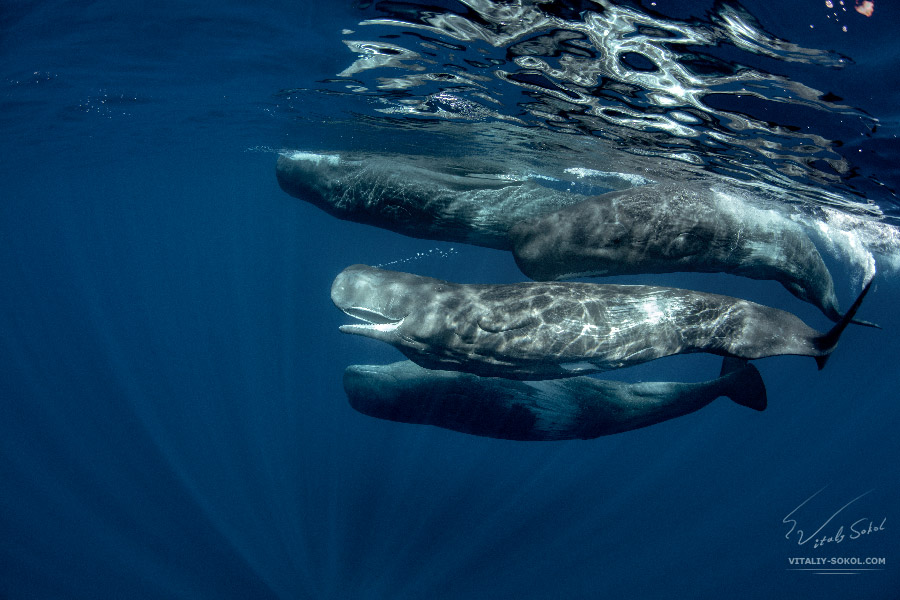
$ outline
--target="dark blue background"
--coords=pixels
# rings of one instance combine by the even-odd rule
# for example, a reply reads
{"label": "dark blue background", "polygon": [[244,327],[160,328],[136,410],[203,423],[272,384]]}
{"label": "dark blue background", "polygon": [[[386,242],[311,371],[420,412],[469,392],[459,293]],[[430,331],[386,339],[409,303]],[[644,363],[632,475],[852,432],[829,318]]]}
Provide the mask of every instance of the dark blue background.
{"label": "dark blue background", "polygon": [[[351,263],[383,264],[439,248],[448,255],[404,262],[403,269],[460,281],[506,282],[523,279],[507,253],[415,240],[339,221],[281,192],[274,178],[274,148],[394,147],[392,136],[360,138],[339,113],[329,123],[327,97],[308,95],[302,113],[288,119],[279,111],[277,91],[332,77],[352,60],[339,35],[366,14],[311,3],[219,4],[188,8],[176,3],[22,3],[2,9],[0,131],[0,596],[11,598],[417,598],[772,597],[893,598],[900,587],[900,538],[893,528],[900,491],[897,372],[900,285],[894,273],[882,273],[860,314],[885,329],[850,328],[824,372],[808,358],[784,357],[758,361],[769,390],[769,409],[760,415],[721,400],[694,415],[628,434],[585,442],[519,443],[475,438],[441,430],[375,421],[351,411],[340,385],[347,364],[398,360],[393,348],[336,331],[346,318],[332,306],[327,293],[334,275]],[[815,550],[788,539],[783,517],[817,490],[828,486],[797,514],[808,533],[855,496],[874,489],[832,522],[887,519],[885,532]],[[791,310],[819,329],[829,325],[820,315],[773,284],[712,275],[643,277],[648,282],[725,292]],[[700,355],[668,359],[612,375],[623,379],[702,380],[716,375],[719,360]],[[883,570],[848,577],[787,571],[792,556],[886,557]],[[896,81],[886,80],[858,103],[871,111],[895,107]],[[896,56],[897,48],[853,37],[863,72],[873,72],[872,55]],[[832,263],[842,305],[852,300],[848,272]],[[783,38],[801,34],[761,8],[766,25]],[[818,2],[795,8],[817,14]]]}

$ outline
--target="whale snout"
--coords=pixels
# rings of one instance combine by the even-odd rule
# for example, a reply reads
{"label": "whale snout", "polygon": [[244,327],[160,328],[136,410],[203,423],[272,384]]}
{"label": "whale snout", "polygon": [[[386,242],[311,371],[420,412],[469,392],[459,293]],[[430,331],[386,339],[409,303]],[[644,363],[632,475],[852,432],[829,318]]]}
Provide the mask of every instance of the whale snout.
{"label": "whale snout", "polygon": [[345,369],[343,380],[344,389],[350,404],[355,410],[363,414],[380,418],[384,418],[390,415],[392,403],[392,393],[391,378],[384,368],[374,365],[351,365]]}
{"label": "whale snout", "polygon": [[330,179],[329,174],[342,164],[341,156],[334,154],[317,154],[305,152],[281,153],[276,164],[276,177],[283,190],[294,197],[313,202],[318,202]]}
{"label": "whale snout", "polygon": [[336,307],[345,312],[350,308],[357,307],[364,309],[378,300],[382,293],[379,287],[382,277],[380,277],[377,269],[363,265],[356,264],[346,268],[338,274],[332,284],[331,291],[331,298]]}
{"label": "whale snout", "polygon": [[363,322],[339,326],[341,332],[354,334],[389,341],[402,324],[408,312],[403,309],[404,303],[400,301],[391,286],[384,285],[384,272],[379,269],[363,265],[352,265],[337,275],[332,285],[331,298],[336,307],[349,316]]}
{"label": "whale snout", "polygon": [[386,365],[351,365],[345,369],[343,380],[344,389],[350,404],[356,411],[373,417],[395,421],[408,422],[417,422],[421,421],[420,408],[422,402],[420,389],[423,378],[427,377],[439,381],[443,379],[444,374],[429,371],[409,361],[404,361]]}
{"label": "whale snout", "polygon": [[365,163],[356,158],[338,154],[302,152],[282,152],[276,163],[276,178],[283,191],[296,198],[306,201],[339,218],[346,218],[356,210],[364,197],[350,183]]}
{"label": "whale snout", "polygon": [[355,396],[372,394],[377,392],[389,383],[389,377],[383,366],[374,365],[350,365],[345,370],[343,379],[345,390],[349,396]]}

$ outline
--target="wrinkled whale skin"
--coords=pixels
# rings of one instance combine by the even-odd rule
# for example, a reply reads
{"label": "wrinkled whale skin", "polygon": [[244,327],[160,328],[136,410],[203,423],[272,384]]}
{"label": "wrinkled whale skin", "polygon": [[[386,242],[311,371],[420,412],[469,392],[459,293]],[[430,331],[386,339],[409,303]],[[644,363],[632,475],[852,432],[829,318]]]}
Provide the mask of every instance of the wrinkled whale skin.
{"label": "wrinkled whale skin", "polygon": [[868,289],[868,285],[843,321],[825,335],[815,331],[791,313],[731,297],[682,289],[652,286],[607,285],[573,282],[536,282],[491,285],[455,283],[356,264],[342,271],[332,284],[331,297],[337,308],[366,323],[340,326],[342,332],[366,336],[392,344],[413,361],[426,368],[464,371],[479,375],[523,379],[546,379],[572,376],[636,365],[669,355],[702,352],[747,359],[787,354],[814,356],[821,368]]}
{"label": "wrinkled whale skin", "polygon": [[579,277],[677,272],[723,272],[755,279],[778,281],[795,296],[814,305],[835,322],[841,319],[831,275],[816,247],[800,226],[776,211],[760,209],[726,193],[690,183],[655,183],[590,197],[545,186],[532,177],[504,174],[478,174],[432,159],[371,153],[339,153],[283,152],[276,162],[276,177],[284,192],[309,202],[339,219],[367,224],[416,238],[463,243],[512,251],[521,271],[532,279],[544,281]]}
{"label": "wrinkled whale skin", "polygon": [[772,210],[761,210],[720,192],[681,184],[655,184],[601,195],[538,217],[521,221],[510,229],[510,238],[516,262],[525,275],[537,280],[556,280],[580,277],[679,272],[723,272],[755,279],[778,281],[795,296],[816,306],[833,321],[840,321],[832,277],[816,247],[800,226]]}
{"label": "wrinkled whale skin", "polygon": [[545,187],[530,179],[489,175],[456,174],[422,166],[409,158],[370,154],[321,154],[298,152],[279,156],[276,166],[276,177],[283,190],[292,196],[309,202],[339,219],[371,225],[415,238],[464,243],[502,250],[511,250],[507,232],[513,224],[584,200],[585,196]]}

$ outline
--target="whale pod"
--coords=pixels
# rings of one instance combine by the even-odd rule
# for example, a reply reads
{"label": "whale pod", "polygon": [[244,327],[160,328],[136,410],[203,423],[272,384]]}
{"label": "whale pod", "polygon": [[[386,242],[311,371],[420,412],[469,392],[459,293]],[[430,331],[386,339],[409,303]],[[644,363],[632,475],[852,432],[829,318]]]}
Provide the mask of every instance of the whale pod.
{"label": "whale pod", "polygon": [[[639,186],[591,197],[543,185],[533,177],[476,173],[429,159],[366,153],[325,153],[295,152],[279,155],[275,172],[281,189],[341,219],[372,225],[412,237],[463,243],[511,251],[522,272],[532,279],[547,281],[592,276],[677,272],[723,272],[755,279],[778,281],[795,296],[816,306],[832,321],[841,320],[832,277],[814,244],[800,226],[775,211],[758,209],[735,197],[697,185],[666,183]],[[623,176],[614,186],[627,180]]]}

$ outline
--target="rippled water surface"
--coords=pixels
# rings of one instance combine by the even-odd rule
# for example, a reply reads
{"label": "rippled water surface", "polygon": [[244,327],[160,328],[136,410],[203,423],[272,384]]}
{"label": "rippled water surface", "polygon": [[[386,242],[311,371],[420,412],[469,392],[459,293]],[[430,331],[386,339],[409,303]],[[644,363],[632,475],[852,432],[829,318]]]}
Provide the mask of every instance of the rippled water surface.
{"label": "rippled water surface", "polygon": [[[317,120],[306,111],[310,95],[325,95],[349,111],[347,127],[373,129],[397,141],[389,150],[415,153],[418,135],[405,142],[400,132],[450,138],[436,145],[438,151],[504,162],[504,168],[535,169],[541,173],[586,185],[612,171],[657,180],[699,180],[744,194],[747,201],[776,207],[842,244],[841,236],[851,236],[854,247],[839,250],[857,264],[871,263],[860,247],[881,255],[891,269],[898,249],[896,179],[896,115],[876,112],[881,100],[861,97],[858,82],[862,68],[845,53],[816,47],[818,36],[805,46],[771,34],[749,10],[739,5],[694,3],[676,5],[673,18],[661,12],[665,7],[597,2],[578,3],[548,2],[501,3],[473,1],[439,7],[387,2],[363,3],[364,21],[341,32],[341,41],[357,57],[334,77],[318,81],[319,87],[282,90],[280,111],[295,118]],[[808,19],[827,32],[828,47],[845,48],[853,27],[865,31],[870,24],[844,5],[832,11],[813,12]],[[894,96],[889,86],[877,92]]]}
{"label": "rippled water surface", "polygon": [[[437,0],[426,4],[393,1],[128,4],[55,0],[0,7],[0,417],[0,596],[7,598],[722,598],[893,598],[900,585],[898,538],[892,527],[900,507],[897,378],[900,245],[900,82],[897,7],[887,1],[803,0],[798,2]],[[785,215],[810,235],[830,268],[841,307],[849,306],[869,274],[876,280],[858,315],[883,328],[849,327],[824,371],[804,356],[755,360],[768,388],[768,410],[758,413],[721,399],[690,416],[590,442],[510,442],[373,419],[352,411],[340,383],[347,364],[387,364],[403,357],[386,344],[338,332],[348,319],[328,299],[332,279],[349,264],[362,263],[461,282],[504,283],[524,280],[509,252],[417,239],[337,219],[279,189],[274,170],[280,152],[372,154],[485,181],[526,180],[588,196],[654,181],[712,188],[738,215]],[[790,311],[820,331],[832,324],[775,283],[712,273],[609,277],[605,282],[667,285],[732,295]],[[717,357],[691,354],[609,373],[619,381],[706,381],[720,373]]]}
{"label": "rippled water surface", "polygon": [[343,43],[359,57],[328,84],[368,97],[375,113],[469,122],[501,121],[559,132],[594,136],[593,146],[608,153],[622,151],[642,157],[676,158],[690,171],[692,165],[740,179],[761,178],[774,185],[809,180],[818,183],[837,183],[852,170],[851,160],[839,148],[876,138],[878,119],[836,94],[843,69],[853,68],[853,60],[839,53],[798,46],[768,34],[748,11],[724,5],[709,8],[701,18],[669,19],[658,13],[604,2],[589,3],[577,12],[553,3],[515,3],[469,2],[463,10],[442,12],[377,2],[356,30],[343,30]]}

